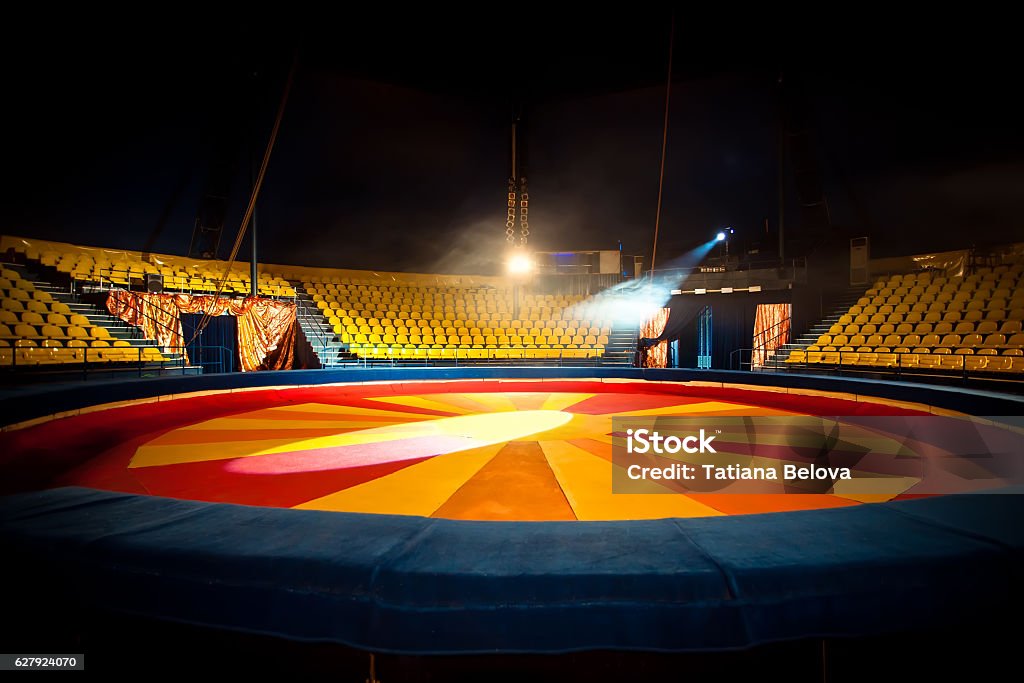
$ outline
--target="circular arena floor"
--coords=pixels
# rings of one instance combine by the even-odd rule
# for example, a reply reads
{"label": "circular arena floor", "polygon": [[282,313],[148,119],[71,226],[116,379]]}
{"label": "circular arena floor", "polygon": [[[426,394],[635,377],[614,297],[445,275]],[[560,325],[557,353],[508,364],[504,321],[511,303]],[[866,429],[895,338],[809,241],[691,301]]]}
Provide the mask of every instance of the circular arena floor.
{"label": "circular arena floor", "polygon": [[74,602],[150,618],[300,640],[327,641],[379,652],[422,654],[565,652],[603,648],[652,651],[714,651],[792,639],[891,632],[979,619],[1017,608],[1024,542],[1021,495],[917,496],[912,483],[875,496],[823,493],[612,493],[612,417],[924,416],[946,411],[854,393],[622,378],[564,378],[554,368],[546,378],[412,380],[204,391],[147,396],[4,432],[0,438],[6,497],[0,499],[0,540],[17,556],[25,584],[46,584]]}
{"label": "circular arena floor", "polygon": [[[104,421],[112,432],[86,461],[55,476],[51,483],[204,501],[331,511],[411,515],[451,519],[516,521],[623,520],[697,517],[838,507],[864,502],[867,497],[826,494],[759,494],[679,493],[668,496],[662,482],[649,482],[650,493],[615,494],[612,485],[612,417],[705,416],[711,422],[722,416],[848,415],[925,415],[929,412],[837,394],[830,396],[787,395],[763,391],[700,388],[642,381],[607,383],[598,381],[552,382],[455,381],[451,382],[317,387],[190,398],[130,409],[60,421],[35,437],[66,444],[81,432],[85,443]],[[869,498],[872,503],[900,496],[892,493]],[[728,451],[730,444],[719,436],[718,452]]]}
{"label": "circular arena floor", "polygon": [[[882,401],[858,402],[855,396],[781,395],[767,391],[704,389],[654,382],[526,382],[476,381],[315,387],[206,398],[184,398],[167,405],[149,404],[125,419],[119,440],[55,479],[54,483],[192,500],[330,511],[414,515],[452,519],[523,521],[656,519],[670,517],[697,517],[838,507],[900,498],[900,493],[869,497],[822,494],[667,494],[664,483],[650,481],[651,493],[612,494],[612,417],[707,417],[710,423],[724,416],[861,415],[929,415]],[[93,421],[87,418],[72,426],[61,426],[63,439],[73,437],[75,429],[91,430]],[[727,452],[731,443],[719,436],[718,452]]]}

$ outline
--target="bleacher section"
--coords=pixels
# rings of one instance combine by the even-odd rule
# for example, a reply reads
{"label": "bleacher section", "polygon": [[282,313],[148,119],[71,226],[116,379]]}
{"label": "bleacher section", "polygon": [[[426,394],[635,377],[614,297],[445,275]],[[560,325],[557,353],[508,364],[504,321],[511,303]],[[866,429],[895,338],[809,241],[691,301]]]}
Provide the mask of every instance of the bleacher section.
{"label": "bleacher section", "polygon": [[784,363],[790,367],[809,367],[820,369],[825,366],[918,372],[1024,373],[1024,264],[1013,263],[990,267],[981,267],[965,277],[949,277],[929,271],[882,277],[823,334],[812,345],[791,350]]}
{"label": "bleacher section", "polygon": [[[0,243],[0,251],[11,249],[22,254],[30,261],[52,268],[80,285],[108,289],[112,287],[126,287],[143,288],[146,274],[152,273],[162,275],[164,290],[201,294],[215,294],[227,263],[160,254],[145,255],[140,252],[91,247],[16,237],[4,237]],[[258,292],[261,296],[294,298],[294,288],[277,272],[259,272]],[[249,295],[251,281],[248,265],[244,263],[234,263],[223,291],[224,296]]]}
{"label": "bleacher section", "polygon": [[302,282],[302,287],[341,344],[358,358],[429,360],[434,359],[584,359],[601,357],[608,343],[613,321],[585,317],[581,296],[523,295],[517,312],[513,288],[492,285],[429,285],[407,282],[376,284],[366,280],[316,277]]}
{"label": "bleacher section", "polygon": [[123,365],[161,367],[174,363],[180,357],[162,353],[154,341],[141,338],[135,330],[90,304],[81,302],[68,292],[46,282],[37,279],[22,266],[8,264],[0,268],[0,367],[71,366],[82,364],[98,364],[112,368]]}
{"label": "bleacher section", "polygon": [[[631,364],[635,340],[636,326],[615,328],[615,321],[601,317],[601,307],[581,296],[533,295],[524,287],[518,295],[509,280],[498,277],[396,273],[260,264],[260,294],[294,299],[303,332],[326,367],[357,361],[422,362],[519,360]],[[225,264],[160,254],[150,254],[7,236],[0,238],[0,252],[13,253],[48,280],[69,291],[102,293],[114,288],[144,289],[146,273],[162,273],[164,290],[201,294],[215,293]],[[18,364],[68,362],[80,355],[66,349],[108,343],[102,332],[68,322],[61,329],[41,329],[46,320],[26,324],[17,303],[11,303],[10,323],[35,326],[0,329],[12,347],[62,344],[63,351],[47,355],[39,351],[25,352]],[[243,297],[250,291],[247,265],[235,263],[222,294]],[[20,301],[25,291],[11,284],[11,301]],[[107,357],[114,360],[117,352],[111,350]]]}

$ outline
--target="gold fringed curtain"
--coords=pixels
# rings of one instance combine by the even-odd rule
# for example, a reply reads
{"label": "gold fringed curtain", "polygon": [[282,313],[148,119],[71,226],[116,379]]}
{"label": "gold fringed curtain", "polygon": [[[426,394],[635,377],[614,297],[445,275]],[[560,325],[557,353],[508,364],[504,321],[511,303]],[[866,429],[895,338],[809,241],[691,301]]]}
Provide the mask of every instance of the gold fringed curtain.
{"label": "gold fringed curtain", "polygon": [[110,313],[127,323],[139,327],[147,338],[156,340],[165,353],[177,353],[183,351],[182,331],[179,308],[175,300],[175,295],[163,294],[140,294],[122,290],[111,290],[108,296],[107,307]]}
{"label": "gold fringed curtain", "polygon": [[[661,341],[651,346],[641,345],[641,367],[663,368],[667,366],[667,355],[668,341]],[[666,326],[670,308],[661,308],[642,324],[640,330],[640,339],[648,339],[660,337]]]}
{"label": "gold fringed curtain", "polygon": [[776,304],[759,304],[756,310],[751,359],[751,367],[760,367],[767,361],[769,353],[777,349],[788,342],[790,330],[791,316],[791,303],[778,303]]}
{"label": "gold fringed curtain", "polygon": [[156,339],[166,352],[180,351],[184,345],[180,315],[184,313],[196,314],[208,312],[212,315],[230,314],[238,317],[237,338],[240,364],[242,371],[291,369],[293,364],[296,317],[296,307],[294,303],[259,298],[231,299],[200,295],[136,293],[113,289],[108,296],[107,307],[111,313],[124,321],[141,328],[147,337]]}
{"label": "gold fringed curtain", "polygon": [[296,318],[296,307],[293,303],[257,298],[246,298],[233,314],[238,315],[238,343],[240,362],[243,370],[257,370],[262,369],[279,370],[292,368],[294,357],[294,342]]}

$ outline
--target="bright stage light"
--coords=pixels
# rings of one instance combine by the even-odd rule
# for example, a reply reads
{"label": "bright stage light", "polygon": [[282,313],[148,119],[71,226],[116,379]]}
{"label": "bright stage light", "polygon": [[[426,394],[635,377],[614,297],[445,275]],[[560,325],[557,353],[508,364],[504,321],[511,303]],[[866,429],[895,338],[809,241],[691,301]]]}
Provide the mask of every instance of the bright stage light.
{"label": "bright stage light", "polygon": [[718,232],[716,236],[716,241],[720,242],[725,240],[726,236],[725,232]]}
{"label": "bright stage light", "polygon": [[508,272],[513,275],[522,275],[527,274],[533,270],[533,263],[529,256],[525,254],[518,253],[513,255],[508,259],[507,266]]}

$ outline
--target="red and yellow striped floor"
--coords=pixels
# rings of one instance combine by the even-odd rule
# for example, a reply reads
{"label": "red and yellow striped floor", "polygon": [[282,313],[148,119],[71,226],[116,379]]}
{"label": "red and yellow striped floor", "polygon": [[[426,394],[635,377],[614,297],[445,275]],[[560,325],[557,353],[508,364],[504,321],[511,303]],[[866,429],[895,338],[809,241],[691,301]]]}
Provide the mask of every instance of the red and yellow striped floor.
{"label": "red and yellow striped floor", "polygon": [[[123,423],[121,442],[109,444],[53,482],[182,498],[265,506],[480,520],[608,520],[706,516],[845,506],[864,501],[832,494],[612,494],[612,416],[718,416],[808,414],[906,414],[906,408],[839,398],[638,382],[503,382],[416,383],[307,388],[225,394],[108,411],[94,415],[92,422],[116,423],[118,413],[134,416]],[[65,422],[62,437],[84,415]]]}

